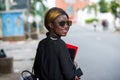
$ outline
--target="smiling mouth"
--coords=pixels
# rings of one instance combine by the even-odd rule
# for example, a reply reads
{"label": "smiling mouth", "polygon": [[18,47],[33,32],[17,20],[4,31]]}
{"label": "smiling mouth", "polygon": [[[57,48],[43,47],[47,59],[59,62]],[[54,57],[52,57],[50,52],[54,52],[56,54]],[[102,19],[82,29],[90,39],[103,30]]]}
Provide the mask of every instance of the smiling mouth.
{"label": "smiling mouth", "polygon": [[67,33],[69,31],[67,30],[63,30],[64,33]]}

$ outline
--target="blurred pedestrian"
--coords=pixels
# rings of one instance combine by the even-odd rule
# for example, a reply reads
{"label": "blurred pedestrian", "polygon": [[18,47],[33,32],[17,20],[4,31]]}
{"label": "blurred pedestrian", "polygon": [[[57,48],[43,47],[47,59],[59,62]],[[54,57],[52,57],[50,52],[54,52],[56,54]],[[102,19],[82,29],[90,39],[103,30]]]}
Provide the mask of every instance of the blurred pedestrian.
{"label": "blurred pedestrian", "polygon": [[108,22],[105,18],[105,20],[102,20],[102,22],[103,30],[107,30],[108,28]]}
{"label": "blurred pedestrian", "polygon": [[54,8],[49,9],[46,14],[44,20],[45,26],[48,31],[46,34],[47,37],[39,42],[35,59],[34,66],[34,72],[37,78],[38,76],[39,80],[80,80],[80,74],[77,74],[77,70],[71,59],[68,49],[66,46],[66,44],[61,38],[62,36],[66,36],[69,29],[72,24],[72,22],[69,18],[68,14],[62,9],[57,7],[52,7]]}
{"label": "blurred pedestrian", "polygon": [[97,23],[97,21],[93,21],[93,25],[94,31],[96,31]]}

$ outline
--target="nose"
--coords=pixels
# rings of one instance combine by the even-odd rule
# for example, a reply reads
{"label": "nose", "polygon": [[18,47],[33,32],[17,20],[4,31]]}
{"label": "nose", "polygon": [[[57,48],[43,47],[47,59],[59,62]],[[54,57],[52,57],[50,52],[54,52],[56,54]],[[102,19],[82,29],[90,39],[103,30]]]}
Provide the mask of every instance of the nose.
{"label": "nose", "polygon": [[66,24],[65,23],[64,29],[69,30],[70,27]]}

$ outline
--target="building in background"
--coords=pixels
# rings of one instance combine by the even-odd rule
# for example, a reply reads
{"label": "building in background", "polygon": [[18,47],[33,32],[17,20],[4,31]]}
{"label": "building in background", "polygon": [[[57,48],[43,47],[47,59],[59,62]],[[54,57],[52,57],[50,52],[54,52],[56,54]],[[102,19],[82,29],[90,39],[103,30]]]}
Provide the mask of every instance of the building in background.
{"label": "building in background", "polygon": [[76,22],[77,12],[79,10],[84,8],[89,4],[89,0],[56,0],[55,3],[57,7],[60,7],[66,11],[69,15],[71,20],[73,20],[73,22]]}
{"label": "building in background", "polygon": [[2,31],[2,33],[1,37],[2,35],[2,40],[25,40],[25,36],[24,25],[24,21],[22,17],[23,13],[29,9],[29,6],[30,0],[6,0],[2,1],[5,6],[5,9],[4,10],[0,10],[1,16],[2,29],[1,27]]}

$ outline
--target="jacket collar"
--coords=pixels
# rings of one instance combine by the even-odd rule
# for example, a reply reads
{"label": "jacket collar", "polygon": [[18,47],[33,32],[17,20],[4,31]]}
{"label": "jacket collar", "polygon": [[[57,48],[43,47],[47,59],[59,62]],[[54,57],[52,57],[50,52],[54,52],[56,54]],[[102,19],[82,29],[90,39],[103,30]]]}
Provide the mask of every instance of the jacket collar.
{"label": "jacket collar", "polygon": [[53,40],[57,40],[61,38],[62,37],[57,35],[51,34],[49,31],[48,33],[47,31],[46,36]]}

